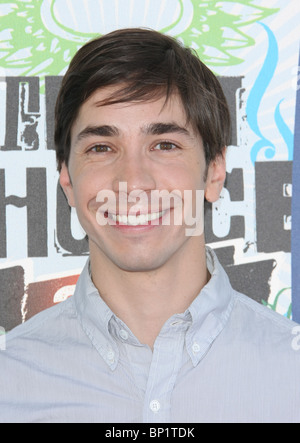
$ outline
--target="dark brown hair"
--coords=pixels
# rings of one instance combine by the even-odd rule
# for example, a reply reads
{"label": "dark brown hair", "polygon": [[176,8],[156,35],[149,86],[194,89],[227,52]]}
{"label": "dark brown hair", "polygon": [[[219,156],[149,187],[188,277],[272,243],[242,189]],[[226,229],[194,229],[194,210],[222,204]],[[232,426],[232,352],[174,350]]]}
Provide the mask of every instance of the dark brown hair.
{"label": "dark brown hair", "polygon": [[115,31],[91,41],[84,45],[75,55],[63,79],[56,103],[55,116],[55,140],[58,168],[59,172],[64,161],[68,166],[71,144],[71,130],[80,109],[84,102],[98,89],[114,85],[120,85],[120,89],[103,104],[150,100],[159,96],[166,95],[166,101],[173,92],[179,92],[188,121],[201,136],[204,144],[206,163],[208,164],[222,153],[224,147],[230,143],[230,115],[224,94],[218,80],[208,67],[202,63],[196,53],[192,49],[186,48],[173,38],[152,30],[131,28]]}

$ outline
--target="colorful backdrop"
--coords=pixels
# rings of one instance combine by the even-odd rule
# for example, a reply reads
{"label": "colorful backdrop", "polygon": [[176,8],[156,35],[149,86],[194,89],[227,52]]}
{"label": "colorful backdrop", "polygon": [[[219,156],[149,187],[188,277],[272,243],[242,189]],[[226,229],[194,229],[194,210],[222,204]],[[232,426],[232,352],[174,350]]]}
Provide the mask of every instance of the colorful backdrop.
{"label": "colorful backdrop", "polygon": [[[72,57],[79,47],[95,36],[123,27],[148,27],[173,36],[197,51],[204,62],[219,76],[229,103],[233,121],[232,140],[227,157],[227,180],[221,198],[216,204],[206,206],[206,242],[215,249],[235,288],[289,318],[300,319],[299,303],[296,292],[292,290],[291,218],[292,204],[296,214],[300,213],[293,183],[293,169],[296,98],[300,84],[298,63],[299,43],[300,2],[296,0],[254,0],[226,1],[206,0],[0,0],[0,288],[0,326],[9,330],[44,309],[64,300],[71,295],[88,253],[87,240],[74,211],[70,210],[58,184],[53,139],[53,113],[56,96],[62,78]],[[297,268],[295,264],[293,288],[297,286]],[[293,231],[293,245],[298,238],[295,227]],[[294,161],[294,185],[298,174]]]}

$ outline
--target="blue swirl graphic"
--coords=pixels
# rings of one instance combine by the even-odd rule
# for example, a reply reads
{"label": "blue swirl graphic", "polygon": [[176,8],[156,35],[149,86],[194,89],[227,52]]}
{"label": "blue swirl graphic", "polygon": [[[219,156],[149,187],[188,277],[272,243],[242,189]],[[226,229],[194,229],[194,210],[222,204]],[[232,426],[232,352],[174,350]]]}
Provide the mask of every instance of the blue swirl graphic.
{"label": "blue swirl graphic", "polygon": [[[279,54],[277,41],[273,33],[269,27],[261,22],[257,22],[266,30],[268,37],[268,51],[263,66],[251,90],[247,101],[246,112],[249,126],[260,139],[253,146],[250,154],[253,165],[257,158],[258,154],[262,149],[266,148],[264,154],[266,159],[271,159],[275,157],[276,147],[272,142],[263,135],[259,126],[258,119],[258,112],[265,93],[273,77],[278,64]],[[280,109],[281,100],[277,106],[274,115],[276,125],[288,148],[288,159],[291,160],[293,156],[293,135],[281,116]]]}
{"label": "blue swirl graphic", "polygon": [[280,106],[283,101],[283,99],[282,99],[277,106],[275,112],[275,121],[280,133],[282,136],[287,146],[288,150],[288,160],[291,161],[293,160],[294,138],[294,135],[283,119],[280,112]]}

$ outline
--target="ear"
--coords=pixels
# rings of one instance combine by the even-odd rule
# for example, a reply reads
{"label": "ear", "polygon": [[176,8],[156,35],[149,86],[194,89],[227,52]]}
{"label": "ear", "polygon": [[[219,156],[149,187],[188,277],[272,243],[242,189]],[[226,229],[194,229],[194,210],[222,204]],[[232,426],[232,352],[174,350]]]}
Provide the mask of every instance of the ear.
{"label": "ear", "polygon": [[59,177],[60,184],[67,198],[68,202],[71,207],[75,207],[73,188],[68,168],[64,162],[62,166],[60,174],[60,179]]}
{"label": "ear", "polygon": [[216,157],[210,164],[208,168],[206,184],[205,193],[205,197],[207,201],[211,202],[215,202],[220,198],[220,194],[223,188],[226,177],[226,148],[224,148],[221,154]]}

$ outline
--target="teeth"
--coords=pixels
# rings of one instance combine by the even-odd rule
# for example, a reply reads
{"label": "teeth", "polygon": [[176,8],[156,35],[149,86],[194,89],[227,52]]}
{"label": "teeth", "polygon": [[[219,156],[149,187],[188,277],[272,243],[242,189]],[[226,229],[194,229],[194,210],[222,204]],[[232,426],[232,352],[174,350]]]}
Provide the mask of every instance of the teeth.
{"label": "teeth", "polygon": [[136,226],[139,225],[145,225],[152,221],[156,220],[160,218],[164,215],[165,211],[162,211],[162,212],[146,214],[142,214],[137,216],[135,215],[128,215],[130,216],[122,215],[118,215],[110,214],[110,218],[111,217],[113,221],[120,223],[124,225]]}

